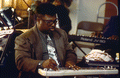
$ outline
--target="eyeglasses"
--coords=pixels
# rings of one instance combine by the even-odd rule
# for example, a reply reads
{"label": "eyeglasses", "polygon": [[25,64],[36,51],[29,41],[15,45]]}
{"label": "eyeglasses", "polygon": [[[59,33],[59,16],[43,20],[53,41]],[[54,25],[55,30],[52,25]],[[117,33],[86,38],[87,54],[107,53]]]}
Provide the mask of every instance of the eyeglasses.
{"label": "eyeglasses", "polygon": [[40,19],[43,21],[48,25],[56,24],[58,18],[57,18],[54,20],[45,20],[41,18],[38,16],[36,17]]}
{"label": "eyeglasses", "polygon": [[48,25],[56,24],[57,20],[57,18],[54,20],[46,20],[40,19],[42,20]]}

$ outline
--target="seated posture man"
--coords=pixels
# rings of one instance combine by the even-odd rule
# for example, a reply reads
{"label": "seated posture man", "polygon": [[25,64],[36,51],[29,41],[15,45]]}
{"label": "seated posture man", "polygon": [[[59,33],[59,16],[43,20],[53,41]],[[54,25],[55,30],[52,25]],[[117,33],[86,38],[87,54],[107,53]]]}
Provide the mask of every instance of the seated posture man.
{"label": "seated posture man", "polygon": [[[58,17],[59,23],[58,24],[61,29],[65,30],[67,34],[68,34],[72,27],[71,24],[71,20],[69,16],[69,11],[68,7],[71,5],[72,1],[73,0],[42,0],[38,1],[34,1],[36,2],[31,5],[31,10],[34,12],[36,8],[35,9],[36,6],[41,4],[42,3],[51,3],[56,6],[57,9],[56,9]],[[32,19],[31,19],[30,25],[31,25],[34,20]],[[34,13],[33,15],[31,14],[31,18],[32,18],[34,18],[32,16],[34,16]],[[32,22],[32,20],[33,20],[33,21]]]}
{"label": "seated posture man", "polygon": [[43,3],[36,7],[36,11],[37,21],[35,26],[30,29],[26,32],[22,34],[21,35],[16,37],[15,42],[15,62],[18,69],[19,71],[20,69],[19,77],[22,78],[41,78],[43,77],[39,74],[38,73],[38,67],[42,68],[46,68],[56,70],[60,67],[67,67],[75,69],[80,69],[80,67],[76,66],[77,57],[74,51],[70,45],[69,44],[66,32],[64,30],[57,28],[56,27],[56,8],[54,5],[47,3]]}
{"label": "seated posture man", "polygon": [[[119,40],[119,26],[120,28],[119,21],[119,17],[117,16],[112,16],[106,26],[103,32],[103,34],[99,33],[100,32],[96,33],[92,33],[92,36],[103,37],[101,36],[108,38],[112,40]],[[99,46],[95,46],[95,49],[107,50],[105,51],[108,52],[115,60],[116,54],[117,51],[118,53],[120,49],[119,48],[120,44],[119,46],[119,43],[113,43],[115,44],[107,43],[105,44],[103,44]]]}

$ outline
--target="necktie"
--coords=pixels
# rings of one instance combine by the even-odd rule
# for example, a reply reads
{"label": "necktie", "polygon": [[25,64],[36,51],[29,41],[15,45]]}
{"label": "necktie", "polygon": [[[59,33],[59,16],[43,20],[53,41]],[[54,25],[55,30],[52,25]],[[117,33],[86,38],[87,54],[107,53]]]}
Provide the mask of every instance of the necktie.
{"label": "necktie", "polygon": [[51,58],[56,61],[57,65],[58,67],[59,65],[59,64],[56,51],[55,48],[55,47],[49,35],[47,35],[47,47],[49,58]]}

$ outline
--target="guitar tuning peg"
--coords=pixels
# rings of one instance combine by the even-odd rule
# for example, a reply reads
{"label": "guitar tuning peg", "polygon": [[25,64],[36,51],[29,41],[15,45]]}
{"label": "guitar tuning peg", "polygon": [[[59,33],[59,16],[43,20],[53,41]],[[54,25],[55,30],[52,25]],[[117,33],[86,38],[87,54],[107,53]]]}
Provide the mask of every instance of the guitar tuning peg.
{"label": "guitar tuning peg", "polygon": [[13,26],[8,27],[11,29],[13,29]]}
{"label": "guitar tuning peg", "polygon": [[2,29],[2,27],[0,27],[0,32]]}
{"label": "guitar tuning peg", "polygon": [[6,26],[4,27],[2,28],[6,30],[9,28]]}

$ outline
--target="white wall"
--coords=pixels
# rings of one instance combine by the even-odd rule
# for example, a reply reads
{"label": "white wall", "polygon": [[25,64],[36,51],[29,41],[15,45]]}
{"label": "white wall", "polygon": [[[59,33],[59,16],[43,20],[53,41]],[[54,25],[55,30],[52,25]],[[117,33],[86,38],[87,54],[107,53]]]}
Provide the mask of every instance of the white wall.
{"label": "white wall", "polygon": [[79,1],[81,0],[73,0],[73,1],[70,7],[69,6],[70,12],[70,14],[69,15],[71,19],[72,23],[72,28],[70,32],[70,34],[75,34],[76,30],[76,27],[78,23],[78,11],[79,7],[78,9],[79,5]]}
{"label": "white wall", "polygon": [[[91,21],[96,22],[97,18],[97,12],[100,5],[106,1],[107,0],[73,0],[72,5],[69,7],[70,11],[70,15],[69,15],[71,19],[72,23],[72,28],[69,34],[75,34],[76,32],[77,24],[81,21]],[[75,49],[77,56],[78,54],[78,59],[80,59],[85,55],[77,48]],[[100,8],[99,15],[104,17],[105,11],[105,5],[104,5]],[[86,48],[82,48],[87,54],[92,50],[87,48]],[[102,19],[99,19],[98,22],[104,23],[104,19],[100,20]],[[85,32],[81,32],[84,34],[85,34]]]}
{"label": "white wall", "polygon": [[[100,5],[106,1],[107,0],[73,0],[73,1],[70,7],[69,6],[70,11],[70,15],[69,15],[72,21],[72,28],[70,32],[70,34],[75,34],[76,33],[76,29],[78,22],[83,21],[91,21],[96,22],[97,16],[97,12]],[[100,16],[104,16],[105,12],[104,14],[105,10],[105,5],[103,5],[100,10],[99,13]],[[103,18],[102,20],[99,20],[99,22],[103,23],[104,22]]]}

